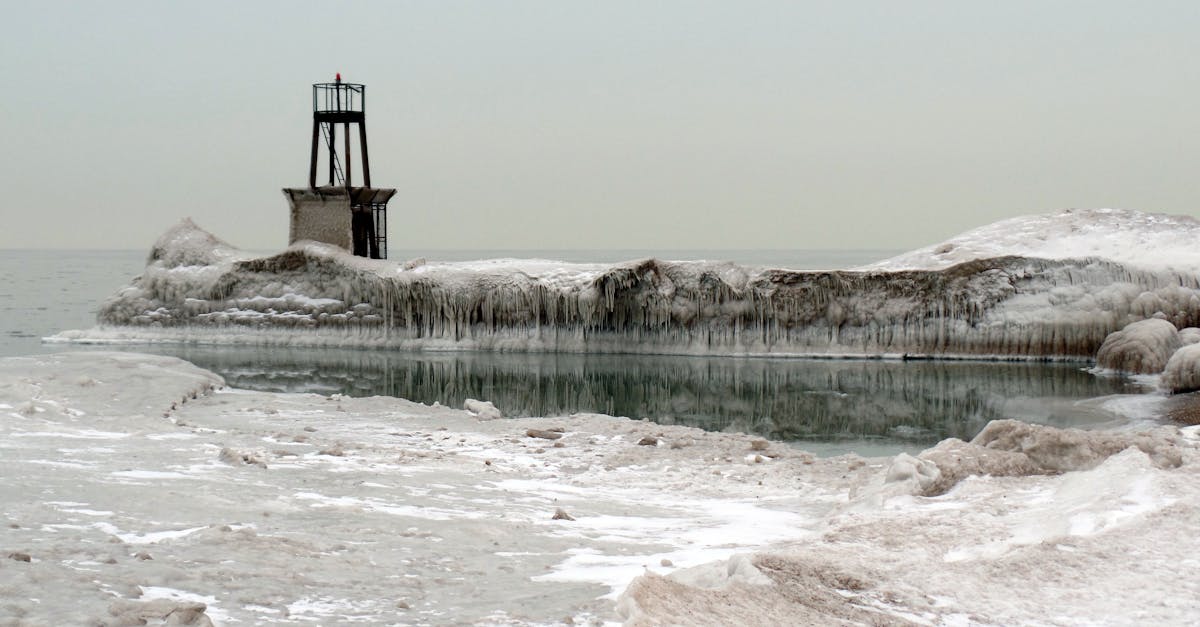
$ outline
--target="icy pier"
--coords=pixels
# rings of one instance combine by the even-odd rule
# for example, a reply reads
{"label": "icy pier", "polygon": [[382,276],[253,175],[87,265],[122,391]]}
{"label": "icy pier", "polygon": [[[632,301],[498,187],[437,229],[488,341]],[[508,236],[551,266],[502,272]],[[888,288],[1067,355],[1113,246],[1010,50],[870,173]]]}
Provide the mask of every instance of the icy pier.
{"label": "icy pier", "polygon": [[1096,210],[1008,220],[866,269],[811,272],[744,267],[732,263],[646,259],[609,266],[534,260],[498,260],[464,263],[392,262],[355,258],[327,245],[302,242],[274,256],[254,257],[230,247],[186,219],[163,235],[155,245],[144,273],[104,305],[99,314],[100,329],[63,335],[66,339],[151,340],[327,346],[374,346],[395,348],[701,354],[890,355],[1091,358],[1108,334],[1138,320],[1159,316],[1182,328],[1200,325],[1200,262],[1189,246],[1200,233],[1196,220],[1125,211]]}

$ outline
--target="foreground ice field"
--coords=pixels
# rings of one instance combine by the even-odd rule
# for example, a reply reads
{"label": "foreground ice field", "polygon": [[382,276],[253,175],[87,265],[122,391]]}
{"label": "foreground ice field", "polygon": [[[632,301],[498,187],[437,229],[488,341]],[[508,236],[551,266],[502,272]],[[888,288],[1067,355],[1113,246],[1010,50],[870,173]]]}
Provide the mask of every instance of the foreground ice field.
{"label": "foreground ice field", "polygon": [[950,439],[918,458],[816,458],[781,443],[602,416],[486,420],[491,408],[473,404],[476,413],[385,398],[256,393],[227,389],[218,377],[175,358],[115,353],[66,354],[0,359],[0,624],[343,624],[548,624],[628,621],[632,624],[1050,624],[1190,624],[1200,615],[1200,469],[1196,428],[1084,433],[997,421],[973,445]]}

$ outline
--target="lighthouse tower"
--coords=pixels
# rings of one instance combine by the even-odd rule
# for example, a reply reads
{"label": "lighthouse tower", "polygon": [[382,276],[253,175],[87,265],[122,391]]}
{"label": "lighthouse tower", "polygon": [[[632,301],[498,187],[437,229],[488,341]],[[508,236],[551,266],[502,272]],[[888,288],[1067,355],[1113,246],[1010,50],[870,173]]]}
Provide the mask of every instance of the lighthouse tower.
{"label": "lighthouse tower", "polygon": [[[313,84],[313,121],[308,188],[284,188],[290,207],[289,244],[304,240],[313,240],[339,246],[356,255],[377,259],[387,258],[387,203],[397,190],[389,188],[373,188],[371,184],[365,117],[365,85],[343,82],[339,73],[334,82]],[[358,159],[362,183],[359,187],[353,184],[352,125],[357,127]],[[325,167],[319,169],[323,175],[327,169],[328,178],[326,184],[318,186],[318,165],[323,161]]]}

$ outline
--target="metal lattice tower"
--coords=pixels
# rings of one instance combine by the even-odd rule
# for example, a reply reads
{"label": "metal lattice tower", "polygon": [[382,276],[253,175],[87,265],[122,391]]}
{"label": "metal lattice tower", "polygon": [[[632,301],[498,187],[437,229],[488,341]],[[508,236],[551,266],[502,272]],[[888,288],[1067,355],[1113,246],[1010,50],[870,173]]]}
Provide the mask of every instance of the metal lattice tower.
{"label": "metal lattice tower", "polygon": [[[365,120],[365,85],[343,82],[339,73],[333,83],[317,83],[312,86],[313,120],[308,190],[284,189],[292,206],[291,242],[306,239],[336,244],[360,256],[375,258],[387,258],[387,202],[395,192],[394,188],[372,188]],[[357,126],[362,186],[353,185],[352,124]],[[318,163],[322,153],[327,153],[328,183],[324,187],[317,184]],[[342,144],[338,142],[338,125],[342,127]]]}

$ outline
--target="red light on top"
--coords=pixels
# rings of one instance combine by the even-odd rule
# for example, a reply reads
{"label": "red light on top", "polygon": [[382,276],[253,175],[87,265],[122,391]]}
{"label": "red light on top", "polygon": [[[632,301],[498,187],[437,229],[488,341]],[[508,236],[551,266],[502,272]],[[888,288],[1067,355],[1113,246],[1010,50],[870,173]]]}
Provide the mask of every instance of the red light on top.
{"label": "red light on top", "polygon": [[341,76],[339,71],[338,73],[336,73],[335,81],[339,83],[341,82]]}

